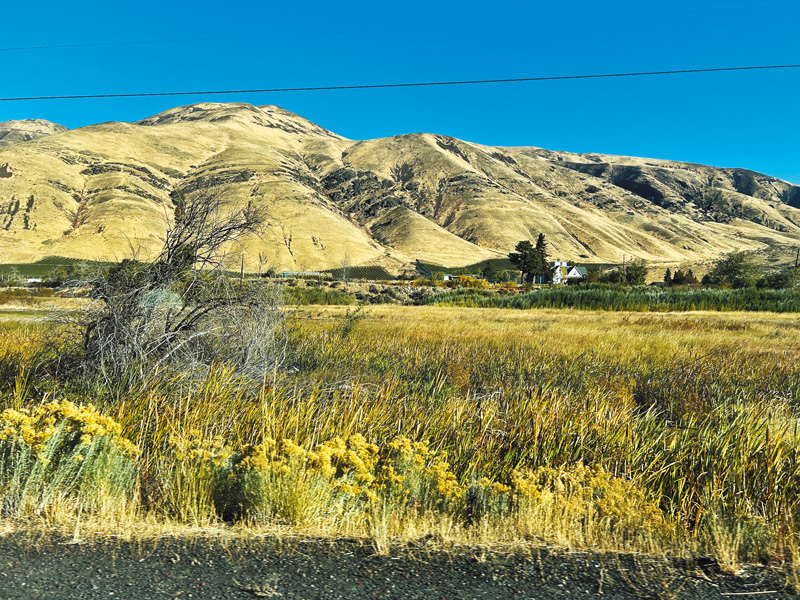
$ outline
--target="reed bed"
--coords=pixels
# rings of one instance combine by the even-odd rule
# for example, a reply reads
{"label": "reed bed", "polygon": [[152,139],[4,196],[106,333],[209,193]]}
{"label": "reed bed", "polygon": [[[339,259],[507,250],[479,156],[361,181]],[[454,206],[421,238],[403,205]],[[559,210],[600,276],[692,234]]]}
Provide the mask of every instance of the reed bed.
{"label": "reed bed", "polygon": [[504,295],[491,291],[460,289],[445,293],[429,300],[429,304],[446,306],[529,309],[538,308],[573,308],[594,310],[652,312],[675,311],[745,311],[800,312],[800,293],[795,289],[759,289],[755,288],[725,289],[708,288],[687,290],[666,288],[631,287],[597,284],[586,284],[579,286],[557,286],[517,295]]}
{"label": "reed bed", "polygon": [[800,440],[797,429],[800,392],[800,326],[791,314],[687,313],[654,314],[543,310],[520,312],[485,309],[381,306],[357,313],[344,308],[300,308],[292,314],[290,362],[255,383],[242,381],[223,364],[212,370],[200,385],[185,385],[175,373],[143,388],[123,381],[114,389],[95,383],[57,381],[48,375],[48,356],[35,353],[39,332],[34,328],[9,328],[0,334],[0,372],[4,407],[33,414],[55,400],[95,404],[97,412],[118,425],[120,438],[136,447],[136,477],[123,504],[128,512],[202,526],[226,522],[265,526],[277,523],[305,531],[368,536],[379,550],[396,541],[428,535],[494,542],[554,543],[571,547],[710,554],[733,570],[740,561],[793,561],[800,536]]}

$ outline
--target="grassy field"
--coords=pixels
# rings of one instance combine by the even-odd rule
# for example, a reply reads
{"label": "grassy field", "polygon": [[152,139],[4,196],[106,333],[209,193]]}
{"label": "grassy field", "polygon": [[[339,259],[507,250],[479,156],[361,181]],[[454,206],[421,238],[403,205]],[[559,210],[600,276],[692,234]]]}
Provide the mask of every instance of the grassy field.
{"label": "grassy field", "polygon": [[76,259],[57,256],[51,256],[29,263],[8,263],[0,264],[0,275],[8,277],[15,273],[24,278],[40,278],[49,276],[58,270],[65,271],[71,268],[76,268],[82,266],[86,266],[96,268],[112,264],[94,261],[84,261]]}
{"label": "grassy field", "polygon": [[54,356],[42,351],[49,336],[45,324],[0,322],[0,392],[5,411],[0,418],[0,488],[7,526],[41,524],[135,532],[168,527],[238,527],[245,531],[273,530],[368,537],[379,551],[395,543],[432,536],[442,544],[464,542],[512,547],[547,544],[568,547],[711,556],[731,572],[745,561],[791,565],[800,561],[800,465],[797,406],[800,390],[800,324],[794,315],[765,313],[643,313],[559,310],[506,311],[498,309],[378,306],[365,308],[297,307],[290,316],[290,352],[286,363],[256,386],[237,380],[223,364],[194,386],[171,374],[147,386],[59,380],[50,375]]}

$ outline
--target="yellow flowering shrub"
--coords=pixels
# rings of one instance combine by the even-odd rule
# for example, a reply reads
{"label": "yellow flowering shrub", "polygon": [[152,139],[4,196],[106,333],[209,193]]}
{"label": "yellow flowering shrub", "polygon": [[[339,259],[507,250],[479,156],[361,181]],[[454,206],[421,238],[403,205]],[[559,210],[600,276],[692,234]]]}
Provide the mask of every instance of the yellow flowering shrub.
{"label": "yellow flowering shrub", "polygon": [[133,494],[138,448],[121,435],[121,426],[112,419],[98,413],[92,405],[78,406],[66,400],[42,405],[32,410],[4,410],[0,415],[0,494],[4,505],[12,507],[11,512],[22,514],[32,511],[38,514],[55,503],[70,499],[79,501],[84,509],[93,509],[101,504],[108,505],[112,496],[122,502]]}
{"label": "yellow flowering shrub", "polygon": [[274,440],[268,438],[258,445],[246,447],[236,456],[220,499],[223,514],[228,517],[247,515],[258,518],[276,518],[293,522],[302,522],[333,512],[340,513],[358,501],[375,499],[375,469],[378,458],[378,447],[367,442],[363,436],[356,434],[345,440],[338,437],[321,444],[311,452],[288,439]]}
{"label": "yellow flowering shrub", "polygon": [[464,496],[464,489],[450,470],[444,454],[431,451],[425,442],[413,442],[401,435],[382,447],[369,442],[359,433],[345,439],[336,437],[308,450],[290,440],[265,439],[262,443],[244,448],[230,459],[230,467],[225,477],[218,477],[219,488],[215,494],[218,511],[225,517],[275,518],[295,522],[304,521],[325,515],[368,510],[371,503],[385,499],[403,508],[451,510]]}
{"label": "yellow flowering shrub", "polygon": [[338,486],[346,491],[350,490],[355,494],[370,491],[375,481],[375,469],[379,459],[379,448],[375,444],[367,443],[366,439],[360,434],[353,434],[346,441],[337,437],[321,445],[312,453],[323,472],[328,473],[336,479]]}
{"label": "yellow flowering shrub", "polygon": [[462,515],[465,521],[470,524],[488,519],[501,519],[507,516],[511,507],[511,487],[507,485],[482,477],[472,482],[466,487]]}
{"label": "yellow flowering shrub", "polygon": [[192,429],[183,435],[174,435],[169,437],[170,450],[174,459],[180,462],[195,462],[203,468],[209,470],[231,457],[232,453],[221,437],[205,438],[198,430]]}
{"label": "yellow flowering shrub", "polygon": [[132,457],[137,455],[139,451],[136,446],[121,436],[121,426],[112,419],[98,413],[93,405],[78,406],[66,400],[39,406],[32,411],[7,409],[0,414],[0,441],[11,439],[19,439],[30,448],[37,452],[42,450],[48,442],[60,429],[72,440],[79,439],[81,445],[90,446],[95,438],[108,437],[125,453]]}
{"label": "yellow flowering shrub", "polygon": [[428,443],[399,436],[380,446],[357,434],[344,438],[336,437],[309,450],[289,439],[268,439],[235,452],[219,438],[206,438],[191,430],[182,436],[171,438],[171,463],[164,468],[166,498],[173,514],[185,520],[202,521],[215,518],[269,520],[296,523],[354,515],[372,515],[377,507],[384,511],[389,507],[394,515],[436,512],[449,514],[470,523],[489,518],[508,517],[513,507],[524,510],[532,506],[563,505],[581,516],[589,514],[609,527],[629,527],[638,518],[645,527],[658,522],[662,515],[631,482],[611,477],[606,471],[581,466],[566,470],[542,469],[526,472],[514,472],[510,486],[484,477],[462,484],[451,470],[445,453],[431,449]]}
{"label": "yellow flowering shrub", "polygon": [[447,281],[448,287],[464,287],[478,289],[487,289],[491,286],[485,279],[479,278],[475,278],[469,275],[459,275],[456,280]]}
{"label": "yellow flowering shrub", "polygon": [[215,500],[220,480],[225,477],[230,468],[230,463],[233,453],[220,437],[207,438],[199,431],[191,429],[183,434],[170,436],[168,440],[169,453],[162,457],[157,466],[162,482],[163,504],[168,513],[184,521],[200,524],[214,520],[216,516],[216,504]]}
{"label": "yellow flowering shrub", "polygon": [[449,468],[446,453],[432,451],[427,442],[414,442],[404,436],[396,436],[380,451],[380,459],[376,473],[375,486],[378,493],[401,507],[428,510],[441,510],[452,512],[463,498],[466,491]]}
{"label": "yellow flowering shrub", "polygon": [[533,471],[513,471],[511,485],[512,495],[518,513],[546,512],[552,515],[562,515],[570,521],[568,527],[587,528],[624,538],[636,535],[666,533],[668,524],[662,512],[635,483],[625,479],[615,477],[601,467],[578,466],[556,469],[543,466]]}
{"label": "yellow flowering shrub", "polygon": [[433,512],[448,514],[468,524],[488,519],[516,518],[519,523],[536,514],[546,526],[582,531],[584,536],[606,534],[627,536],[662,531],[667,525],[661,512],[633,482],[612,476],[602,469],[583,466],[555,469],[543,467],[532,471],[514,471],[509,485],[483,477],[462,484],[451,470],[445,453],[433,450],[428,443],[399,436],[379,446],[357,434],[346,438],[336,437],[309,450],[289,439],[268,439],[234,452],[220,438],[203,438],[198,432],[171,439],[173,464],[166,486],[174,514],[185,520],[202,521],[215,518],[269,520],[296,524],[345,518],[373,520],[379,513],[394,519]]}

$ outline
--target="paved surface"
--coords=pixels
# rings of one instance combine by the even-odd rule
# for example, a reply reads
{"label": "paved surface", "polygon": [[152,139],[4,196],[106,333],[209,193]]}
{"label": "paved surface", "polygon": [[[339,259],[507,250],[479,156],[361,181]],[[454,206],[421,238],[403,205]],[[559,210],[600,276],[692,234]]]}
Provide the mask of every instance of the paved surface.
{"label": "paved surface", "polygon": [[638,598],[727,599],[752,598],[758,600],[795,597],[779,570],[753,567],[739,576],[725,576],[712,564],[687,564],[632,556],[534,551],[528,556],[481,555],[468,551],[455,554],[426,552],[424,547],[404,549],[389,556],[377,556],[371,548],[354,541],[323,542],[269,540],[222,546],[212,541],[163,540],[140,545],[118,542],[78,544],[50,541],[34,544],[0,537],[0,599],[182,599],[235,599],[258,598],[304,599],[523,599],[598,598],[617,600]]}

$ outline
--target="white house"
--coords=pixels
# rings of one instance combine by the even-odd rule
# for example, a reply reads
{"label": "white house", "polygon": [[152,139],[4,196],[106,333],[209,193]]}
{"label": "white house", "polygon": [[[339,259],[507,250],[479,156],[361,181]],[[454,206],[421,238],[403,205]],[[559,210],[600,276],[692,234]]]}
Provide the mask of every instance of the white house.
{"label": "white house", "polygon": [[550,281],[554,284],[562,284],[567,283],[568,280],[573,280],[577,281],[586,277],[587,273],[586,267],[570,266],[567,261],[556,260],[550,268]]}
{"label": "white house", "polygon": [[[445,281],[458,281],[462,275],[444,274],[442,279]],[[466,277],[470,277],[473,279],[482,279],[482,275],[478,274],[468,274],[462,276]]]}

